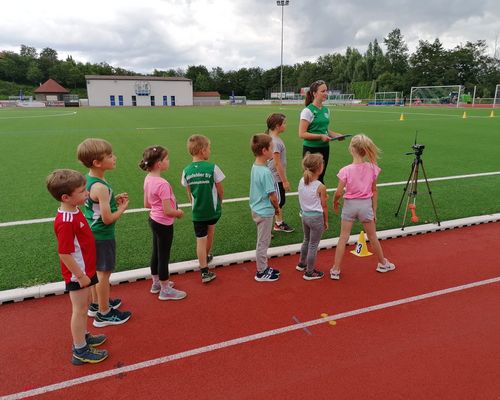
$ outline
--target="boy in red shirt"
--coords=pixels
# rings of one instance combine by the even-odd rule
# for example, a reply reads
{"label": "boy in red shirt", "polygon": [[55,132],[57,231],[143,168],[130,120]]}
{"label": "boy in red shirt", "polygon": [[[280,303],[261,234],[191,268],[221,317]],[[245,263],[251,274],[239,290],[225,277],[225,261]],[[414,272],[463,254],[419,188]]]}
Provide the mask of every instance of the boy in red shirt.
{"label": "boy in red shirt", "polygon": [[106,335],[92,335],[87,332],[87,311],[89,303],[90,286],[97,284],[96,265],[96,250],[94,237],[86,220],[78,206],[83,204],[88,195],[85,176],[75,170],[61,169],[53,172],[47,177],[46,183],[49,193],[61,203],[54,223],[54,229],[57,239],[61,270],[72,305],[71,330],[73,341],[71,362],[75,365],[80,365],[84,363],[99,363],[108,357],[108,351],[94,349],[106,341]]}

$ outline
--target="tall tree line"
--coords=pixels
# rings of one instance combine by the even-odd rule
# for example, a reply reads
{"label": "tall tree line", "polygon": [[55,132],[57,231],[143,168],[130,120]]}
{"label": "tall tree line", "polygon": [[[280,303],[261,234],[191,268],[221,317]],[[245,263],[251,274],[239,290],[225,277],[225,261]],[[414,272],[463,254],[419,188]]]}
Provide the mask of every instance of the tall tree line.
{"label": "tall tree line", "polygon": [[[446,50],[438,38],[431,42],[421,39],[414,53],[410,54],[406,43],[400,31],[397,27],[382,40],[386,49],[385,53],[376,39],[369,43],[364,54],[355,48],[348,47],[344,54],[336,53],[321,55],[314,63],[309,61],[283,66],[283,86],[289,91],[296,91],[318,79],[326,80],[330,87],[348,93],[355,93],[357,97],[366,97],[376,91],[400,91],[408,93],[412,86],[443,85],[463,84],[470,91],[474,85],[478,88],[477,95],[483,97],[493,97],[495,85],[500,83],[500,61],[486,55],[487,47],[484,40],[462,44]],[[22,45],[19,52],[0,51],[0,81],[13,82],[20,85],[30,85],[35,87],[51,77],[70,90],[86,90],[85,75],[142,75],[103,62],[97,64],[77,62],[70,56],[60,61],[56,50],[46,47],[38,53],[35,48]],[[192,79],[195,91],[218,91],[224,97],[233,93],[246,96],[250,99],[260,99],[268,97],[270,92],[279,92],[280,66],[266,70],[259,67],[225,71],[219,67],[209,69],[202,65],[191,65],[186,69],[154,70],[150,76],[182,76]]]}

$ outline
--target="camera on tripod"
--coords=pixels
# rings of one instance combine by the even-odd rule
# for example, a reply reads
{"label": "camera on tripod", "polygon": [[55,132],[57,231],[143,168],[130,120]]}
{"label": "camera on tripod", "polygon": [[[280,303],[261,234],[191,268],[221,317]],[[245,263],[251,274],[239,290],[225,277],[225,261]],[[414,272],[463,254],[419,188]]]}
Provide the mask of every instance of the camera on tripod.
{"label": "camera on tripod", "polygon": [[425,145],[415,143],[410,147],[415,151],[406,153],[404,154],[409,155],[415,154],[413,155],[417,156],[421,156],[425,147]]}

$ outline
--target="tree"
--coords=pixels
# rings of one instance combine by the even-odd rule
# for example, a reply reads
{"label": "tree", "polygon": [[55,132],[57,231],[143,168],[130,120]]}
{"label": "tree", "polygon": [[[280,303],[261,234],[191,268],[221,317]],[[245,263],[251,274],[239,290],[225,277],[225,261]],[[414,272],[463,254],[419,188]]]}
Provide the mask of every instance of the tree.
{"label": "tree", "polygon": [[25,46],[27,45],[22,44],[20,50],[20,56],[25,57],[32,59],[36,59],[38,56],[37,50],[33,47]]}
{"label": "tree", "polygon": [[391,32],[384,39],[384,43],[387,47],[386,58],[388,62],[389,66],[390,72],[397,74],[403,74],[407,72],[408,68],[408,48],[398,27]]}
{"label": "tree", "polygon": [[53,70],[56,66],[58,62],[58,58],[57,51],[50,48],[44,48],[40,53],[38,60],[38,65],[43,75],[43,80],[50,78]]}
{"label": "tree", "polygon": [[[417,48],[414,54],[410,57],[411,75],[411,82],[412,86],[432,85],[444,85],[449,84],[444,81],[444,78],[448,67],[446,59],[446,52],[438,38],[432,43],[420,40]],[[450,84],[457,84],[454,82]]]}

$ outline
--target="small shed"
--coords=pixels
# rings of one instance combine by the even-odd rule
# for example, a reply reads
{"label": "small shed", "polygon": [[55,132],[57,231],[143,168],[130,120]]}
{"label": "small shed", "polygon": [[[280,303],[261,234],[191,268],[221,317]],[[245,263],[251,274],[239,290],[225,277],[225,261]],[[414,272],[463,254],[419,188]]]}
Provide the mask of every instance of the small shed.
{"label": "small shed", "polygon": [[68,95],[70,91],[63,87],[53,79],[48,79],[47,81],[34,90],[35,95],[35,99],[39,101],[56,102],[64,101],[64,95]]}
{"label": "small shed", "polygon": [[219,92],[215,91],[208,91],[206,92],[193,92],[193,105],[196,106],[219,106],[220,104],[220,96]]}

